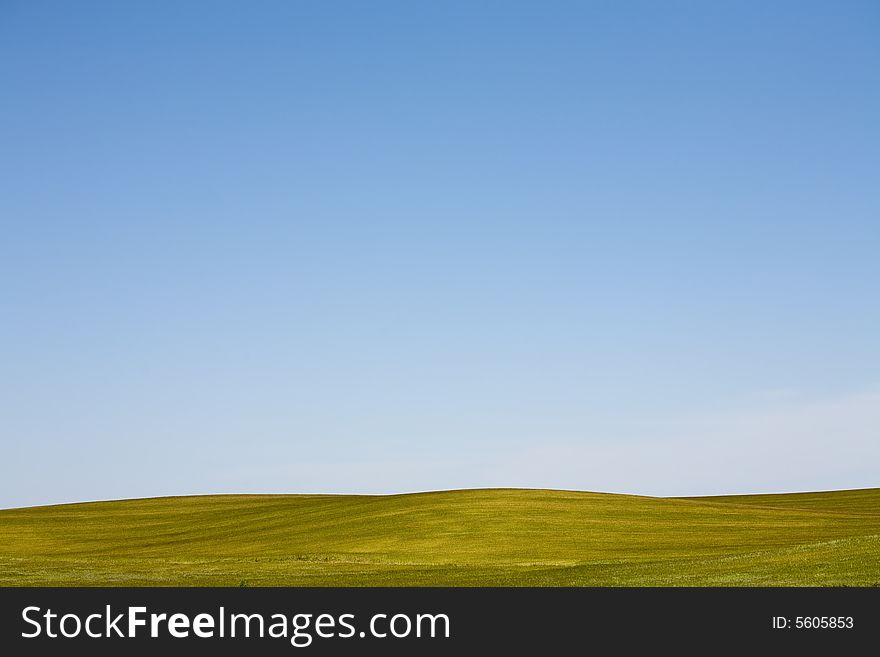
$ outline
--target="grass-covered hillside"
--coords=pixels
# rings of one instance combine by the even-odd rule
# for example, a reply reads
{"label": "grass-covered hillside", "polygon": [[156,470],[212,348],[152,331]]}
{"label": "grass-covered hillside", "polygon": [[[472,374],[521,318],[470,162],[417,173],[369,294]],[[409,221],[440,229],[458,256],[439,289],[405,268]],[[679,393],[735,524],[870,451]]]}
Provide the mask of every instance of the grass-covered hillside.
{"label": "grass-covered hillside", "polygon": [[810,585],[880,586],[880,489],[803,494],[676,499],[561,491],[500,489],[455,491],[389,496],[218,496],[163,498],[0,510],[0,585],[393,585],[666,585],[779,586]]}

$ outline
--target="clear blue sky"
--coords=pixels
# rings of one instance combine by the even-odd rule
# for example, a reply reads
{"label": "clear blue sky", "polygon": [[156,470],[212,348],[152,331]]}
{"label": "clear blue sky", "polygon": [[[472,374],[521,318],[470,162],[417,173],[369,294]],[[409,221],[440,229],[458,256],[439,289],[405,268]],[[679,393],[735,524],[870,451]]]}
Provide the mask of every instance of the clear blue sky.
{"label": "clear blue sky", "polygon": [[149,495],[224,492],[384,492],[472,486],[540,486],[660,494],[768,491],[880,485],[880,12],[877,2],[31,2],[5,0],[0,6],[0,506]]}

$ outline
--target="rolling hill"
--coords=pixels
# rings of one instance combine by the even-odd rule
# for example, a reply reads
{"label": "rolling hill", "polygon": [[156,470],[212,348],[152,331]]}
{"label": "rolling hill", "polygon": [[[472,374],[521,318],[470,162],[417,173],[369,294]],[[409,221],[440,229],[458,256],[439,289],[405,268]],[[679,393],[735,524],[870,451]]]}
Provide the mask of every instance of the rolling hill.
{"label": "rolling hill", "polygon": [[688,498],[662,498],[550,490],[484,489],[381,496],[286,495],[243,495],[158,498],[0,510],[0,586],[74,585],[141,586],[193,585],[258,586],[272,585],[655,586],[719,585],[728,586],[880,585],[880,489],[777,495]]}

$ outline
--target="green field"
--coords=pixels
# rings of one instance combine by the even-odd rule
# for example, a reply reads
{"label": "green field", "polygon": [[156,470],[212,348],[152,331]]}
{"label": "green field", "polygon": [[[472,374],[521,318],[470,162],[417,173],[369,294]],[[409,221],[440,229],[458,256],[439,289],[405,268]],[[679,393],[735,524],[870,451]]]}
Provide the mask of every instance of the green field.
{"label": "green field", "polygon": [[692,498],[663,498],[542,490],[492,489],[387,496],[249,495],[161,498],[0,510],[0,586],[57,585],[229,585],[413,585],[664,586],[719,585],[723,586],[880,585],[880,489],[782,495]]}

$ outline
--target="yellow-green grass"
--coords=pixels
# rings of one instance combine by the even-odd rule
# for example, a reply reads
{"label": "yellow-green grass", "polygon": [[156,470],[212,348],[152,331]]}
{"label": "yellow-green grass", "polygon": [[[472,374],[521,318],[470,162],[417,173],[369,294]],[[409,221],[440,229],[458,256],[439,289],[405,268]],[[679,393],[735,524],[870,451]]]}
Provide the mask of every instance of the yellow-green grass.
{"label": "yellow-green grass", "polygon": [[64,585],[227,585],[317,585],[667,586],[716,585],[729,586],[880,585],[880,489],[783,495],[690,498],[662,498],[546,490],[491,489],[382,496],[276,495],[197,496],[87,503],[0,511],[0,586]]}

